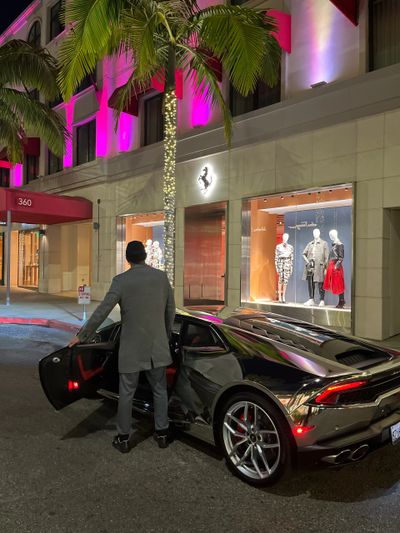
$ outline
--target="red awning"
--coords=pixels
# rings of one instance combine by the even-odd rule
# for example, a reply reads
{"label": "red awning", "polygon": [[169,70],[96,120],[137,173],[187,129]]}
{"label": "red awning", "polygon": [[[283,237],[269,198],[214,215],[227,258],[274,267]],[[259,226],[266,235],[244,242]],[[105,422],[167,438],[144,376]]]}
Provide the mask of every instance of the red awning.
{"label": "red awning", "polygon": [[358,25],[358,0],[329,0],[354,24],[354,25]]}
{"label": "red awning", "polygon": [[[156,90],[160,92],[164,92],[165,80],[164,74],[162,74],[153,76],[148,86],[138,87],[132,91],[131,100],[123,110],[126,113],[136,116],[138,116],[139,104],[139,99],[143,94],[152,89]],[[183,75],[181,70],[177,69],[175,73],[176,92],[177,98],[182,99],[183,95]],[[113,92],[108,101],[108,107],[115,109],[116,105],[116,101],[119,94],[124,86],[121,86]]]}
{"label": "red awning", "polygon": [[12,222],[35,224],[51,224],[71,222],[92,219],[92,204],[89,200],[82,198],[40,193],[17,189],[8,188],[0,189],[0,221],[7,221],[7,211],[10,210]]}
{"label": "red awning", "polygon": [[34,137],[27,137],[23,142],[23,146],[24,154],[34,156],[40,156],[40,138]]}
{"label": "red awning", "polygon": [[[34,137],[29,137],[23,140],[23,150],[25,155],[36,156],[40,157],[40,138]],[[5,168],[12,168],[13,164],[9,162],[6,146],[0,152],[0,167]]]}

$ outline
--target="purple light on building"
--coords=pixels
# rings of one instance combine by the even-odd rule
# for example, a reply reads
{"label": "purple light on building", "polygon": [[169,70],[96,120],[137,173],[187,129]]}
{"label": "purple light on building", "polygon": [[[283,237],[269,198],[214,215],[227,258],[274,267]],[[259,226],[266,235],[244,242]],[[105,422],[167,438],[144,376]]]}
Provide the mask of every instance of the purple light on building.
{"label": "purple light on building", "polygon": [[193,96],[192,98],[191,121],[192,127],[198,127],[207,125],[209,123],[211,116],[211,104],[207,102],[205,97],[207,86],[203,86],[200,90],[197,88],[196,81],[193,79],[191,83]]}
{"label": "purple light on building", "polygon": [[17,162],[11,170],[10,174],[11,174],[10,178],[11,178],[10,182],[12,182],[9,184],[13,187],[19,187],[23,185],[23,165]]}
{"label": "purple light on building", "polygon": [[121,113],[119,120],[118,133],[118,150],[121,152],[129,151],[132,147],[133,135],[133,127],[134,117],[126,113]]}
{"label": "purple light on building", "polygon": [[64,168],[69,168],[73,166],[73,138],[72,140],[73,127],[74,111],[75,97],[72,97],[65,105],[65,117],[66,127],[67,131],[70,135],[66,142],[65,151],[63,162]]}

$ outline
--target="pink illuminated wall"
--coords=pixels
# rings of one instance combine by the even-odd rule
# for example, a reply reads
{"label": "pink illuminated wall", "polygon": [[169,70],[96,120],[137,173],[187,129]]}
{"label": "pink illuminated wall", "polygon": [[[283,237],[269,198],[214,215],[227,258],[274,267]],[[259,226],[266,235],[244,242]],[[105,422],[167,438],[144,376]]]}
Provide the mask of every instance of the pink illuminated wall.
{"label": "pink illuminated wall", "polygon": [[133,133],[134,121],[135,117],[126,113],[121,113],[119,121],[118,130],[118,151],[121,152],[129,151],[132,147],[133,141]]}
{"label": "pink illuminated wall", "polygon": [[204,126],[208,124],[210,120],[212,112],[211,105],[205,98],[205,91],[207,87],[202,87],[202,91],[197,91],[196,79],[195,78],[191,80],[191,93],[189,93],[193,95],[191,101],[191,127],[197,127]]}
{"label": "pink illuminated wall", "polygon": [[13,187],[19,187],[23,185],[23,165],[18,163],[19,164],[14,165],[10,172],[10,186]]}
{"label": "pink illuminated wall", "polygon": [[74,95],[66,105],[65,103],[65,116],[66,128],[70,136],[66,143],[65,152],[64,159],[63,157],[64,168],[69,168],[73,166],[73,131],[74,109],[76,97]]}
{"label": "pink illuminated wall", "polygon": [[7,40],[15,37],[16,33],[18,33],[27,23],[29,18],[32,14],[41,4],[41,0],[36,0],[30,4],[12,24],[0,35],[0,47]]}

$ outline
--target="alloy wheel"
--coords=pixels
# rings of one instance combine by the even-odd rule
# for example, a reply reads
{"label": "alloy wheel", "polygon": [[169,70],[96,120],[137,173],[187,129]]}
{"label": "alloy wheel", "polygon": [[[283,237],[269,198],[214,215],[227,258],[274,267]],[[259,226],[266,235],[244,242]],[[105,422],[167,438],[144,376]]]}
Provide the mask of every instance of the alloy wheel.
{"label": "alloy wheel", "polygon": [[225,414],[222,431],[223,440],[229,460],[245,476],[255,480],[265,480],[274,474],[279,465],[281,454],[281,444],[279,434],[274,422],[267,412],[261,407],[252,401],[240,401],[231,405]]}

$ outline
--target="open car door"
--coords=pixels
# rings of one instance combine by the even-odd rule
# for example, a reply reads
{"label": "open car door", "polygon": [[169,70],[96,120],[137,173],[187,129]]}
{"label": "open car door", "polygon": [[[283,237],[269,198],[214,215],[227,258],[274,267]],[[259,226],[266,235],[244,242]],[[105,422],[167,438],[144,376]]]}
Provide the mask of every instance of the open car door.
{"label": "open car door", "polygon": [[55,409],[59,410],[76,401],[85,397],[89,398],[95,396],[105,372],[107,364],[115,355],[115,342],[102,342],[98,343],[77,345],[72,348],[63,348],[45,357],[39,363],[39,374],[42,387],[49,401]]}

